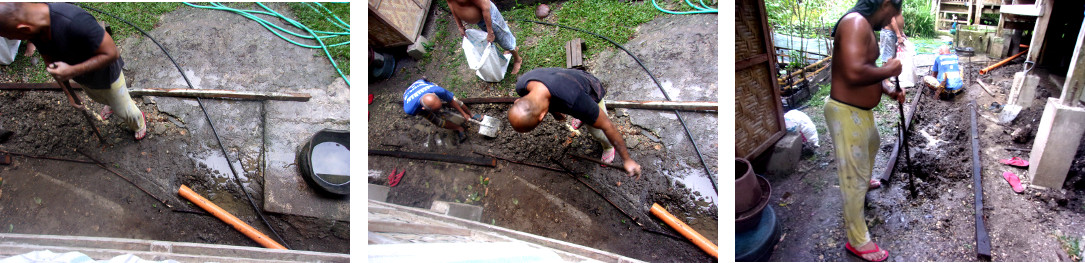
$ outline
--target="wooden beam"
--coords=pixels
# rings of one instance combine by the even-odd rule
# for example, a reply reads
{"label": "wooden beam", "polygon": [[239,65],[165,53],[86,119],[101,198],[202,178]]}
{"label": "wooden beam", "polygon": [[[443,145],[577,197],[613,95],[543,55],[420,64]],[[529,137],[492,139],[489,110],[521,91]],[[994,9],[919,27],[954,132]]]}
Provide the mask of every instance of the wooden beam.
{"label": "wooden beam", "polygon": [[[605,100],[604,103],[609,108],[649,109],[654,110],[671,110],[694,111],[718,111],[718,103],[714,102],[694,101],[636,101],[614,100]],[[491,97],[487,98],[467,98],[459,99],[465,104],[508,104],[512,103],[519,98],[513,97]]]}
{"label": "wooden beam", "polygon": [[471,236],[471,230],[463,228],[444,226],[434,225],[418,224],[398,222],[376,221],[368,221],[368,231],[375,232],[396,233],[419,234],[437,234],[446,235],[467,236]]}
{"label": "wooden beam", "polygon": [[1045,36],[1051,16],[1051,12],[1053,3],[1049,0],[1037,0],[1037,6],[1042,10],[1037,19],[1033,32],[1033,36],[1029,45],[1029,50],[1027,60],[1038,63],[1040,58],[1039,57],[1040,53],[1043,48],[1044,40]]}
{"label": "wooden beam", "polygon": [[496,167],[496,159],[492,158],[477,157],[471,156],[458,156],[442,154],[420,153],[411,152],[393,151],[370,150],[367,152],[371,155],[389,156],[392,157],[436,161],[477,165],[489,167]]}
{"label": "wooden beam", "polygon": [[1081,88],[1080,84],[1085,83],[1085,57],[1081,53],[1085,52],[1085,19],[1082,22],[1083,27],[1079,30],[1079,34],[1077,38],[1076,46],[1073,54],[1069,68],[1066,74],[1067,78],[1063,84],[1061,94],[1059,98],[1062,103],[1070,105],[1075,97],[1076,93],[1080,93]]}
{"label": "wooden beam", "polygon": [[[215,99],[252,100],[307,101],[312,97],[308,94],[300,93],[258,92],[219,90],[171,89],[143,88],[128,91],[131,96],[153,96],[176,97],[185,97]],[[55,83],[0,83],[0,90],[23,91],[61,91],[62,89]],[[84,89],[79,85],[72,82],[72,89]]]}

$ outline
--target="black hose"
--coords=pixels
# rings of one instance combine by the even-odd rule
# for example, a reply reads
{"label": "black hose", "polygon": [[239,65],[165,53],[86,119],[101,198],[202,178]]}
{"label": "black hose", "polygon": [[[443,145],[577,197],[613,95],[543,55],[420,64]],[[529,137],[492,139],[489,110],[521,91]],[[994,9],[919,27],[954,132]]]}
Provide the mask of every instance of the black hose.
{"label": "black hose", "polygon": [[[581,29],[558,24],[532,20],[518,19],[510,19],[516,21],[529,22],[569,29],[592,35],[604,39],[625,52],[629,55],[643,68],[659,89],[668,101],[673,101],[672,100],[659,82],[650,71],[642,62],[639,58],[620,44],[604,36]],[[716,180],[705,162],[694,139],[684,121],[678,110],[673,110],[677,117],[687,136],[691,141],[694,147],[695,152],[699,159],[706,173],[706,175],[711,181],[713,189],[718,193]]]}
{"label": "black hose", "polygon": [[[255,203],[242,184],[234,168],[233,163],[229,160],[227,152],[223,145],[215,127],[204,106],[200,97],[196,99],[210,127],[222,153],[229,166],[235,182],[243,193],[254,210],[263,222],[276,237],[285,248],[290,249],[290,247],[265,218],[263,213]],[[132,27],[151,40],[163,51],[178,70],[187,84],[192,89],[196,89],[191,83],[187,76],[169,52],[157,41],[145,31],[128,21],[115,15],[78,3],[73,3],[83,8],[92,10],[99,13],[112,17]]]}

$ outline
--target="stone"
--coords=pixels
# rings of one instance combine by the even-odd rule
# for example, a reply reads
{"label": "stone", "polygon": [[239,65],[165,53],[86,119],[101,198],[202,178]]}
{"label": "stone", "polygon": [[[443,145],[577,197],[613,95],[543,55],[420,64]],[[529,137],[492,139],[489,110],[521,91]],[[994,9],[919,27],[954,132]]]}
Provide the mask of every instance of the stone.
{"label": "stone", "polygon": [[409,45],[407,49],[407,54],[416,60],[421,60],[427,52],[425,46],[429,42],[425,37],[420,35],[413,44]]}
{"label": "stone", "polygon": [[1018,128],[1013,131],[1011,135],[1015,143],[1020,143],[1022,144],[1027,143],[1035,137],[1030,123],[1024,127]]}
{"label": "stone", "polygon": [[388,194],[390,190],[390,187],[381,185],[372,184],[368,184],[368,200],[383,202],[387,201]]}
{"label": "stone", "polygon": [[767,166],[767,173],[775,175],[785,175],[794,172],[800,160],[802,149],[802,140],[800,135],[796,132],[789,132],[778,141],[775,145]]}
{"label": "stone", "polygon": [[444,201],[434,201],[431,205],[430,210],[439,213],[459,218],[475,221],[480,221],[483,208],[480,206],[471,205],[459,203],[455,203]]}
{"label": "stone", "polygon": [[987,53],[988,57],[996,59],[1001,59],[1006,56],[1006,52],[1007,48],[1006,42],[1009,42],[1005,38],[997,36],[991,36],[990,39],[988,48]]}
{"label": "stone", "polygon": [[1046,188],[1061,189],[1066,178],[1082,137],[1085,132],[1085,108],[1063,105],[1058,98],[1049,98],[1041,118],[1032,151],[1029,159],[1030,163],[1028,175],[1031,181],[1030,187],[1037,188]]}

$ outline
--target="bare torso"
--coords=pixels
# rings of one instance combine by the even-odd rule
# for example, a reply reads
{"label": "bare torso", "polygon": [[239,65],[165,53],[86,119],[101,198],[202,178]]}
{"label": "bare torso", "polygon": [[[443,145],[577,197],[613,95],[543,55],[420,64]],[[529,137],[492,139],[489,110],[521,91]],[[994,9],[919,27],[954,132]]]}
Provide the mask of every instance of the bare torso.
{"label": "bare torso", "polygon": [[[865,85],[854,83],[849,83],[848,79],[844,76],[847,64],[842,60],[860,60],[864,64],[874,65],[880,54],[879,48],[873,32],[869,26],[857,28],[846,28],[842,25],[838,30],[835,39],[835,44],[833,52],[836,61],[832,65],[832,76],[830,97],[838,101],[861,108],[871,109],[878,105],[882,92],[882,86],[880,82]],[[852,33],[862,34],[858,39],[858,43],[844,43],[840,36],[844,34],[843,30],[853,30]],[[858,53],[860,57],[847,57],[847,52],[842,52],[842,48],[853,48],[866,49]],[[861,19],[865,21],[861,24],[866,24],[865,19],[856,12],[843,19]]]}
{"label": "bare torso", "polygon": [[451,10],[460,20],[469,24],[476,24],[483,20],[482,10],[476,5],[474,0],[447,0],[448,3]]}

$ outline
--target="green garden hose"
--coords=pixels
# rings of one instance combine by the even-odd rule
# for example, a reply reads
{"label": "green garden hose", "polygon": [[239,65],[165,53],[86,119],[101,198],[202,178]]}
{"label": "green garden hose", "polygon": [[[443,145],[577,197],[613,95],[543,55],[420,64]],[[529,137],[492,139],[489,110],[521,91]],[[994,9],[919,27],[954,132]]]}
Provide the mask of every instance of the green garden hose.
{"label": "green garden hose", "polygon": [[684,0],[688,6],[689,6],[697,10],[695,11],[673,11],[664,9],[659,6],[656,2],[656,0],[652,0],[652,3],[655,8],[665,13],[670,14],[675,14],[679,15],[684,14],[695,14],[714,13],[718,13],[718,9],[710,7],[703,2],[703,0],[699,0],[699,5],[694,4],[688,0]]}
{"label": "green garden hose", "polygon": [[[322,49],[326,56],[342,79],[350,86],[350,82],[331,55],[327,48],[342,45],[349,45],[350,41],[330,45],[326,45],[323,41],[324,38],[343,36],[350,36],[349,25],[333,14],[330,19],[326,13],[316,11],[331,21],[332,17],[339,22],[332,22],[333,25],[346,30],[345,32],[334,32],[314,30],[269,8],[261,3],[255,3],[267,11],[250,10],[246,10],[231,8],[219,3],[212,2],[209,6],[200,5],[184,2],[184,4],[194,8],[216,10],[232,12],[255,21],[277,36],[295,45],[307,48]],[[256,14],[270,16],[280,19],[295,27],[305,30],[309,35],[303,35],[283,28],[256,16]],[[320,45],[310,45],[299,43],[282,35],[277,31],[282,31],[294,36],[301,38],[314,40]],[[330,15],[331,12],[318,3],[316,5],[328,12]],[[315,11],[317,10],[311,6],[307,5]]]}

